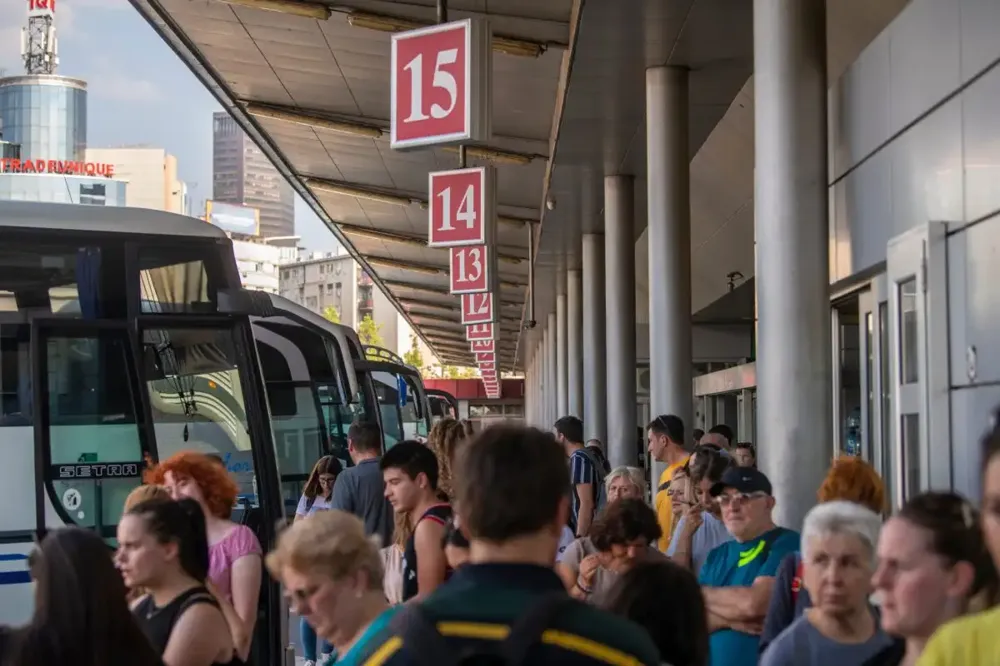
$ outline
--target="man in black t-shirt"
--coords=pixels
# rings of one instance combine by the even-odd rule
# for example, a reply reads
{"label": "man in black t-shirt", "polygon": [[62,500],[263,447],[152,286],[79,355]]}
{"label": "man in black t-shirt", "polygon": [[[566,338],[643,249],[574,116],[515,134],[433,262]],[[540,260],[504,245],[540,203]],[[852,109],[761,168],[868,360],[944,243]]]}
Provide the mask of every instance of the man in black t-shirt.
{"label": "man in black t-shirt", "polygon": [[435,454],[425,445],[412,440],[398,443],[387,451],[380,460],[385,486],[385,493],[395,512],[407,515],[412,532],[405,546],[403,556],[403,600],[427,596],[447,578],[449,572],[443,546],[443,539],[446,524],[451,515],[451,505],[440,501],[437,495],[438,463]]}

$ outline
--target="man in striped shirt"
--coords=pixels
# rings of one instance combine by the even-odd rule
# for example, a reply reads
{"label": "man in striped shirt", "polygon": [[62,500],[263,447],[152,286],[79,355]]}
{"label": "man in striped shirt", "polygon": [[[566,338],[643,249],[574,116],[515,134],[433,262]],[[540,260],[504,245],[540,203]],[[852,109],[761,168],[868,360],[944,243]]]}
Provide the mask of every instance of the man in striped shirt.
{"label": "man in striped shirt", "polygon": [[582,420],[576,417],[567,416],[557,420],[554,426],[556,438],[564,447],[569,460],[571,491],[571,503],[569,521],[570,528],[578,538],[588,534],[596,512],[599,487],[603,477],[594,462],[593,457],[585,450]]}

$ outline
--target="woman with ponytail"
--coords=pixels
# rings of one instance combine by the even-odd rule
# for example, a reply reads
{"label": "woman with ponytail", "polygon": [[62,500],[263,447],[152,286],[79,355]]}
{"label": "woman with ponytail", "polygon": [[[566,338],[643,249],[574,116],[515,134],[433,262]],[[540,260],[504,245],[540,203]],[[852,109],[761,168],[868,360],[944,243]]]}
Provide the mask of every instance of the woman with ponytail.
{"label": "woman with ponytail", "polygon": [[243,664],[236,656],[236,647],[219,603],[206,586],[210,564],[205,519],[201,506],[192,499],[172,500],[154,499],[139,503],[124,515],[118,527],[119,548],[116,557],[116,563],[128,587],[140,586],[148,593],[133,604],[133,613],[155,649],[161,653],[166,666],[210,666]]}

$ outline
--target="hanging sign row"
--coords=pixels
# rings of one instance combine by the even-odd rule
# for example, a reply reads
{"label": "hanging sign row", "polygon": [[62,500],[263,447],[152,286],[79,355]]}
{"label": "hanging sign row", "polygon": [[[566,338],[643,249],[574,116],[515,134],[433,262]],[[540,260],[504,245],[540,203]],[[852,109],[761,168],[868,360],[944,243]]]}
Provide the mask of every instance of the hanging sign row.
{"label": "hanging sign row", "polygon": [[[402,150],[487,141],[491,135],[492,111],[492,32],[487,21],[479,19],[467,19],[394,34],[391,49],[391,149]],[[496,243],[496,175],[493,167],[485,166],[429,173],[428,181],[428,247],[449,248],[450,292],[461,296],[461,323],[467,327],[467,337],[480,368],[489,398],[501,397],[495,357],[498,314],[498,277]]]}

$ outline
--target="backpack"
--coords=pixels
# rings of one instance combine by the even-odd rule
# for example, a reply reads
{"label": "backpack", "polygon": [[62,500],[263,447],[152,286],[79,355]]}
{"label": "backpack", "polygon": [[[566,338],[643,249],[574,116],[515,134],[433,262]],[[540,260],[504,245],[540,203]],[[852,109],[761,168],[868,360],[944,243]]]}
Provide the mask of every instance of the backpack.
{"label": "backpack", "polygon": [[419,604],[407,604],[392,617],[389,627],[394,634],[401,637],[411,664],[418,666],[513,666],[523,664],[531,648],[540,642],[543,634],[556,616],[575,601],[565,591],[560,591],[544,594],[510,624],[509,636],[493,645],[480,644],[455,650],[439,632],[436,620]]}
{"label": "backpack", "polygon": [[591,447],[583,447],[581,451],[591,463],[595,470],[596,479],[595,488],[595,506],[594,517],[598,515],[607,503],[607,496],[604,481],[606,477],[605,464],[595,451],[591,450]]}

